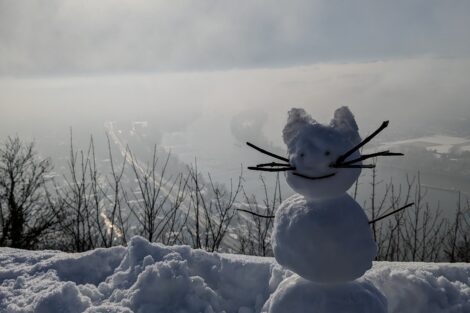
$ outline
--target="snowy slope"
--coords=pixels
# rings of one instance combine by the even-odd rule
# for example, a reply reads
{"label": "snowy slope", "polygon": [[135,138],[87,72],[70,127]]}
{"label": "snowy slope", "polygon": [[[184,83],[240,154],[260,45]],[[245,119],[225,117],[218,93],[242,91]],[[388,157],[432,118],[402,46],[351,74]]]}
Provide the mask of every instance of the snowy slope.
{"label": "snowy slope", "polygon": [[[139,237],[134,237],[127,248],[119,247],[100,249],[80,254],[69,254],[52,251],[28,251],[0,248],[0,312],[71,312],[140,312],[144,313],[157,312],[231,312],[242,313],[259,312],[264,303],[282,280],[292,274],[278,266],[272,258],[265,258],[209,253],[184,246],[170,247],[150,243]],[[470,312],[470,264],[391,263],[379,261],[364,277],[371,282],[388,298],[389,311],[402,313],[413,312]]]}

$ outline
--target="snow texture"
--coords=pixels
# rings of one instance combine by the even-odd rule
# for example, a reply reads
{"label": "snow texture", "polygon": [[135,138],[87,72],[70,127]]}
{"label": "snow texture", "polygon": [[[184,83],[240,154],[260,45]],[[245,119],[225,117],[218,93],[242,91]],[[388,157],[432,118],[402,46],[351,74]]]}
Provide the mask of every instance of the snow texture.
{"label": "snow texture", "polygon": [[301,276],[312,281],[325,283],[334,282],[350,281],[360,277],[372,266],[372,260],[376,257],[377,247],[372,237],[367,217],[362,209],[349,195],[345,194],[341,197],[329,199],[318,202],[307,202],[303,196],[297,194],[285,200],[276,212],[272,237],[272,244],[275,257],[277,262]]}
{"label": "snow texture", "polygon": [[[385,296],[390,313],[410,313],[414,312],[439,313],[444,312],[461,313],[470,312],[470,264],[391,263],[379,262],[360,279],[336,290],[332,287],[322,287],[306,281],[279,266],[272,258],[265,258],[212,253],[191,249],[186,246],[167,247],[159,244],[153,244],[140,237],[134,237],[127,248],[119,247],[100,249],[78,254],[69,254],[57,251],[26,251],[0,247],[0,313],[54,312],[75,313],[81,312],[94,313],[200,312],[253,313],[261,311],[265,303],[276,313],[285,306],[297,309],[282,312],[300,312],[298,297],[302,294],[310,295],[335,308],[336,312],[356,312],[351,309],[352,304],[363,308],[363,313],[376,307],[379,313],[382,300],[375,291],[374,286]],[[369,300],[364,303],[354,303],[355,295],[365,293]],[[338,294],[351,295],[350,302],[336,302]],[[279,292],[290,294],[281,303],[277,301]],[[326,293],[324,288],[334,289]],[[308,307],[301,312],[310,312]]]}
{"label": "snow texture", "polygon": [[293,275],[282,282],[268,300],[263,308],[262,313],[279,313],[330,312],[339,313],[337,312],[380,313],[387,313],[387,302],[384,296],[369,282],[365,280],[356,281],[340,284],[316,284],[297,275]]}
{"label": "snow texture", "polygon": [[[287,173],[287,183],[298,193],[283,202],[276,212],[272,240],[274,255],[278,263],[306,279],[318,283],[335,283],[352,281],[362,276],[372,265],[372,260],[376,257],[377,249],[366,216],[362,209],[346,192],[357,179],[361,171],[360,168],[340,168],[333,166],[339,158],[361,141],[353,114],[346,106],[335,110],[334,116],[329,125],[323,125],[318,123],[302,109],[294,108],[289,111],[286,125],[283,131],[283,137],[288,149],[289,164],[296,169]],[[357,159],[361,154],[356,151],[345,160]]]}
{"label": "snow texture", "polygon": [[[352,113],[344,106],[335,111],[335,116],[329,125],[319,124],[302,109],[293,109],[289,111],[287,123],[283,131],[283,137],[288,149],[289,164],[297,169],[287,173],[287,182],[295,191],[309,199],[317,200],[339,196],[345,193],[357,179],[362,171],[358,168],[334,168],[330,167],[340,156],[360,142],[357,126]],[[298,176],[293,173],[314,177],[319,177],[335,173],[333,177],[313,180]],[[360,154],[357,150],[345,160],[350,160],[358,158]],[[360,161],[354,164],[361,164]]]}

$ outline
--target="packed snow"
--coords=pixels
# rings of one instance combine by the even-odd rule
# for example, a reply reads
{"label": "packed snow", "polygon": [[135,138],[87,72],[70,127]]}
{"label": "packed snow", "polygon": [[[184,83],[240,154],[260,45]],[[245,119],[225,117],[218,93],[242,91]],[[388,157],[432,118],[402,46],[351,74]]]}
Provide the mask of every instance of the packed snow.
{"label": "packed snow", "polygon": [[[287,277],[299,277],[278,265],[273,258],[268,258],[212,253],[183,246],[167,247],[160,244],[151,243],[140,237],[134,237],[127,247],[116,247],[105,249],[98,249],[84,253],[70,254],[57,251],[26,251],[0,247],[0,312],[11,313],[37,312],[94,313],[117,312],[121,313],[180,312],[205,312],[248,313],[261,312],[265,303],[278,289],[279,284]],[[389,313],[399,313],[424,312],[428,313],[447,312],[470,312],[470,264],[387,263],[378,261],[356,284],[374,286],[387,298]],[[362,306],[378,305],[381,299],[371,297],[372,301]],[[316,295],[328,302],[330,293],[323,292]],[[276,300],[273,295],[270,303]],[[305,291],[316,293],[312,289]],[[362,288],[358,293],[365,292]]]}
{"label": "packed snow", "polygon": [[287,312],[291,313],[318,312],[335,312],[387,313],[387,301],[380,291],[375,288],[373,284],[366,280],[361,279],[356,281],[339,284],[316,284],[297,275],[292,276],[281,282],[276,290],[270,297],[263,308],[262,312],[283,313]]}
{"label": "packed snow", "polygon": [[361,207],[347,194],[341,197],[323,201],[314,205],[308,203],[303,196],[297,194],[285,200],[276,213],[272,239],[272,243],[274,254],[278,263],[307,279],[317,282],[337,282],[353,280],[361,276],[372,267],[372,260],[376,257],[377,247],[372,237],[367,217]]}
{"label": "packed snow", "polygon": [[[272,237],[273,252],[278,263],[306,279],[318,283],[346,282],[354,280],[362,276],[366,270],[370,269],[377,252],[377,247],[373,239],[366,215],[359,204],[352,199],[346,192],[357,179],[361,171],[360,168],[342,168],[331,165],[337,164],[343,155],[361,142],[354,116],[347,107],[340,107],[335,112],[329,125],[323,125],[314,120],[304,109],[294,108],[289,111],[286,125],[283,130],[283,138],[288,150],[288,164],[296,169],[287,172],[287,183],[298,193],[285,200],[276,212]],[[342,161],[355,160],[361,156],[357,149]],[[359,167],[362,163],[358,161],[353,164]]]}
{"label": "packed snow", "polygon": [[[361,172],[360,168],[333,168],[329,166],[340,156],[360,142],[360,138],[354,117],[347,107],[337,109],[330,125],[324,125],[317,122],[303,109],[294,108],[289,111],[287,122],[283,131],[283,139],[287,146],[289,163],[297,170],[287,172],[286,181],[293,190],[309,199],[319,200],[317,199],[337,197],[344,194],[357,179]],[[352,160],[361,156],[356,150],[347,160]],[[328,178],[318,179],[310,179],[296,175],[298,174],[314,178],[318,178],[334,174]]]}

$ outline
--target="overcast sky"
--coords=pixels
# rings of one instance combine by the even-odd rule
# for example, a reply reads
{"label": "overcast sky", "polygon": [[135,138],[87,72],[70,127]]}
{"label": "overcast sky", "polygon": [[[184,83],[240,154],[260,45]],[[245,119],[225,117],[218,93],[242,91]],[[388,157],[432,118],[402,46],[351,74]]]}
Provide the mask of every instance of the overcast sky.
{"label": "overcast sky", "polygon": [[5,76],[104,73],[154,71],[199,71],[241,68],[264,68],[330,62],[347,62],[424,57],[467,58],[470,53],[470,40],[468,40],[470,0],[404,0],[384,1],[376,0],[342,1],[323,0],[255,1],[181,0],[176,1],[134,0],[58,0],[28,1],[0,0],[0,75]]}

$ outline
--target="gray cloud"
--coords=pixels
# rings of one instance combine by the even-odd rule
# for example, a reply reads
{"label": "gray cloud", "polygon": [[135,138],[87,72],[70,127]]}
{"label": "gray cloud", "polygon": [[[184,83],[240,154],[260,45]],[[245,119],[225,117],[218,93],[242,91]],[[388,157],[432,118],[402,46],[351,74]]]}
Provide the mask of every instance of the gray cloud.
{"label": "gray cloud", "polygon": [[410,0],[384,1],[370,0],[352,1],[302,0],[280,1],[218,1],[212,0],[190,1],[111,0],[91,1],[58,0],[38,1],[18,1],[0,0],[0,74],[4,75],[88,73],[92,72],[202,70],[256,67],[270,67],[325,62],[351,61],[422,56],[469,56],[470,42],[466,39],[470,23],[467,14],[470,10],[470,1]]}

